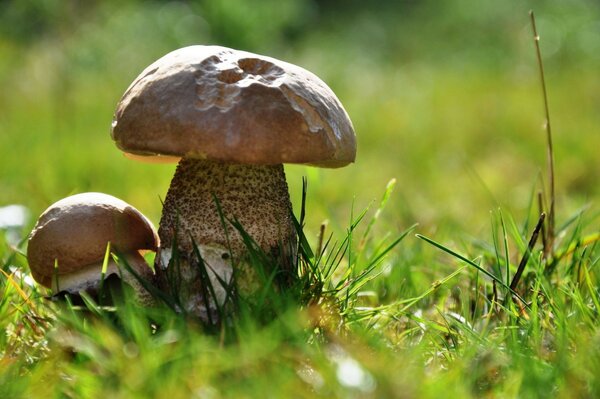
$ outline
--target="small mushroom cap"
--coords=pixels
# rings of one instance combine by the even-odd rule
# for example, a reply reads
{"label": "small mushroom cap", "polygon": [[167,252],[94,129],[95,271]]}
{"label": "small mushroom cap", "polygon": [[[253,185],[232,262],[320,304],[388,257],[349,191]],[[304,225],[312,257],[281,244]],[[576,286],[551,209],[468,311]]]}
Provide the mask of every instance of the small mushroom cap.
{"label": "small mushroom cap", "polygon": [[113,121],[112,136],[119,148],[130,155],[151,157],[150,161],[186,157],[247,164],[269,164],[296,163],[327,167],[340,167],[354,161],[356,152],[356,138],[352,124],[345,110],[331,89],[315,75],[300,67],[268,57],[217,46],[203,46],[198,45],[178,49],[164,56],[145,69],[128,88],[118,104]]}
{"label": "small mushroom cap", "polygon": [[[32,275],[37,282],[50,288],[52,279],[56,272],[59,276],[81,270],[85,266],[102,262],[105,256],[108,242],[112,250],[121,253],[143,250],[156,250],[158,243],[158,237],[151,222],[134,207],[119,199],[109,195],[100,193],[82,193],[65,198],[53,204],[41,215],[29,237],[27,255]],[[55,271],[55,260],[59,267]]]}

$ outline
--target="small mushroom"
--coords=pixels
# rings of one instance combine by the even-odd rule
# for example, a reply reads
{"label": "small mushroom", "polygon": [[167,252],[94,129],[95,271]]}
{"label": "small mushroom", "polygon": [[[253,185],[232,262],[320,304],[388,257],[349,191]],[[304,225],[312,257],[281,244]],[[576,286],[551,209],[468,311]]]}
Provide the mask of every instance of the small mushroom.
{"label": "small mushroom", "polygon": [[[144,259],[140,251],[150,250],[155,251],[158,245],[158,238],[152,223],[136,209],[122,200],[106,194],[90,192],[70,196],[55,203],[45,210],[38,220],[29,237],[27,255],[33,278],[40,284],[52,289],[53,293],[66,292],[74,295],[83,290],[93,295],[97,294],[102,280],[102,268],[108,245],[112,252],[122,256],[134,272],[140,277],[149,281],[154,277],[152,271]],[[144,304],[151,303],[151,297],[136,277],[126,268],[118,266],[111,257],[104,277],[105,281],[118,278],[133,288],[137,299]]]}
{"label": "small mushroom", "polygon": [[[265,252],[279,259],[283,273],[292,273],[289,248],[293,248],[296,238],[283,162],[335,168],[354,162],[356,150],[355,134],[349,117],[332,90],[315,75],[300,67],[268,57],[217,46],[190,46],[173,51],[147,67],[128,88],[117,106],[112,126],[112,136],[118,147],[130,157],[155,162],[179,162],[165,200],[159,231],[161,243],[155,265],[158,277],[166,289],[179,294],[187,310],[206,318],[206,305],[214,311],[214,303],[204,298],[193,249],[195,242],[211,273],[211,282],[217,282],[217,302],[224,299],[226,291],[219,282],[230,280],[234,271],[252,274],[244,260],[248,252],[241,236],[232,226],[222,222],[217,202],[227,220],[237,219],[246,231]],[[181,284],[173,288],[165,277],[175,238],[180,258]],[[237,278],[238,288],[243,281]]]}

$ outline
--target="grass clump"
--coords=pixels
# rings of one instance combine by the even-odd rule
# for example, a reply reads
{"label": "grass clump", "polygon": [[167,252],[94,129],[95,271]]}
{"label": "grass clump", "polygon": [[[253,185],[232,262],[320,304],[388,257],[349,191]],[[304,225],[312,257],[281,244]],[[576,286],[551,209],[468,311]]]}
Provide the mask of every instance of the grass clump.
{"label": "grass clump", "polygon": [[[599,296],[597,274],[599,258],[597,235],[584,235],[598,217],[584,212],[557,229],[557,249],[551,259],[543,259],[543,243],[531,244],[532,228],[527,220],[522,226],[501,211],[493,212],[491,242],[473,241],[465,254],[418,234],[424,241],[411,238],[415,225],[394,237],[376,237],[377,224],[395,184],[391,181],[377,209],[354,215],[346,233],[338,242],[323,226],[313,246],[303,232],[304,206],[297,222],[299,236],[296,280],[285,289],[272,289],[275,279],[267,272],[259,298],[248,301],[232,292],[235,313],[218,324],[204,324],[176,311],[162,300],[155,308],[142,308],[126,296],[114,307],[101,306],[84,294],[84,306],[49,301],[36,285],[29,284],[25,259],[18,246],[2,245],[2,294],[0,320],[6,333],[2,336],[2,367],[0,375],[2,397],[176,397],[379,397],[496,397],[529,397],[548,396],[593,397],[600,394],[600,332],[598,328]],[[403,266],[409,268],[414,281],[402,280]],[[512,279],[519,268],[524,272],[517,282]],[[526,268],[518,267],[529,252]]]}
{"label": "grass clump", "polygon": [[[15,315],[27,311],[39,319],[43,313],[50,315],[42,328],[28,329],[45,351],[28,363],[20,356],[4,373],[8,380],[14,372],[22,377],[9,384],[16,387],[10,397],[28,396],[40,383],[50,378],[56,391],[74,397],[114,396],[141,397],[169,395],[187,397],[208,392],[239,396],[248,390],[255,393],[266,387],[281,389],[278,396],[285,396],[287,392],[305,392],[308,397],[318,385],[325,396],[342,394],[346,388],[329,386],[328,380],[340,373],[335,368],[350,367],[351,371],[359,373],[364,381],[346,381],[347,389],[375,389],[375,381],[336,339],[351,340],[351,331],[359,325],[367,308],[357,306],[364,289],[378,273],[381,261],[409,232],[388,243],[381,242],[376,249],[366,245],[375,216],[362,236],[359,252],[353,244],[357,228],[366,215],[366,210],[356,218],[339,244],[330,236],[316,252],[309,245],[302,228],[304,211],[302,206],[302,215],[296,222],[299,234],[295,280],[284,289],[275,287],[273,274],[262,273],[261,291],[250,300],[233,294],[235,309],[232,315],[221,315],[220,323],[202,323],[175,311],[175,300],[161,296],[155,308],[142,308],[126,296],[113,306],[101,306],[92,298],[82,292],[83,306],[75,306],[68,296],[65,302],[50,302],[32,285],[23,286],[23,281],[13,282],[14,290],[3,290],[5,311]],[[265,257],[238,224],[233,223],[247,241],[252,265],[269,270]],[[8,337],[16,348],[27,349],[27,338]],[[7,248],[5,268],[19,252],[14,248]],[[46,374],[45,365],[50,364],[59,372],[54,376]],[[28,320],[18,316],[15,320],[5,320],[10,326]],[[24,309],[31,297],[36,297],[34,308]]]}

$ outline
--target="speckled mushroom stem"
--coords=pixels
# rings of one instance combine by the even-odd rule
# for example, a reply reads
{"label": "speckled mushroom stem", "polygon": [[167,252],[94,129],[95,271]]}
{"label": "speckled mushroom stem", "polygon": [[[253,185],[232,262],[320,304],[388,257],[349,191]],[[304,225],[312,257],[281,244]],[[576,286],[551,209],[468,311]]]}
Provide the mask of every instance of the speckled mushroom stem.
{"label": "speckled mushroom stem", "polygon": [[[246,245],[237,229],[228,222],[224,222],[219,214],[217,206],[218,201],[225,219],[238,220],[243,228],[265,253],[278,262],[283,273],[289,273],[296,236],[291,217],[291,205],[283,165],[244,165],[183,158],[178,165],[166,197],[159,229],[161,243],[156,261],[156,270],[160,287],[168,292],[177,294],[186,311],[196,314],[206,319],[206,282],[201,278],[192,240],[196,243],[209,272],[214,271],[220,278],[210,275],[210,281],[216,294],[216,302],[225,301],[226,292],[220,281],[229,281],[235,272],[237,290],[251,290],[254,278],[245,261],[248,253]],[[177,271],[173,261],[173,245],[175,238],[179,261]],[[209,298],[208,302],[211,312],[215,310],[214,298]]]}

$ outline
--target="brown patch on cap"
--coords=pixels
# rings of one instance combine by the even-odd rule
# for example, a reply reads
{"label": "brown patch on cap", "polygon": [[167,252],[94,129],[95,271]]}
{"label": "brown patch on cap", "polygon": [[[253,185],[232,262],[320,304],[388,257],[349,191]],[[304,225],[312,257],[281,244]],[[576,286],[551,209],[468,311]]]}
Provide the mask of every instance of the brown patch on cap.
{"label": "brown patch on cap", "polygon": [[326,84],[313,74],[297,66],[268,57],[216,46],[190,46],[169,53],[145,69],[126,91],[118,105],[113,121],[112,136],[119,148],[128,153],[153,156],[158,154],[179,157],[187,157],[238,163],[261,164],[300,163],[328,167],[340,167],[354,161],[356,152],[356,140],[352,123],[337,97]]}

